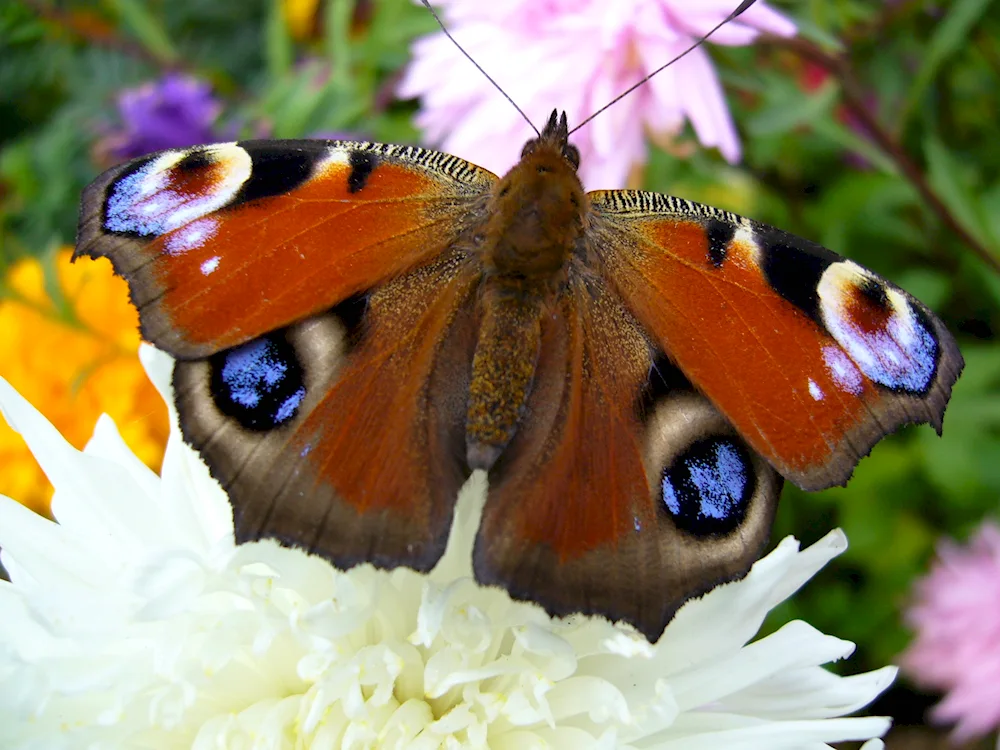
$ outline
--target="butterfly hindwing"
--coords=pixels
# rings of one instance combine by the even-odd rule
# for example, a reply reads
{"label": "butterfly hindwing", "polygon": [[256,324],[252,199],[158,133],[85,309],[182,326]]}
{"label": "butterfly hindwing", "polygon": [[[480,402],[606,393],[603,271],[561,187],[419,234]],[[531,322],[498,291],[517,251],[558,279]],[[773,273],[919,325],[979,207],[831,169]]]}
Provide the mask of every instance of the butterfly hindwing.
{"label": "butterfly hindwing", "polygon": [[552,614],[587,612],[629,621],[654,641],[682,602],[745,573],[766,544],[782,481],[739,437],[723,417],[678,374],[662,378],[672,367],[650,344],[636,321],[599,279],[570,268],[570,282],[556,314],[543,332],[541,356],[524,423],[490,474],[490,486],[474,554],[477,579],[505,586],[513,595],[542,601]]}
{"label": "butterfly hindwing", "polygon": [[450,254],[333,310],[203,360],[176,363],[174,382],[179,415],[185,438],[200,451],[232,500],[237,537],[241,542],[267,535],[318,553],[345,568],[365,561],[392,568],[400,564],[427,571],[443,553],[458,490],[468,474],[463,463],[465,403],[452,395],[466,390],[474,340],[467,303],[476,277],[458,254]]}
{"label": "butterfly hindwing", "polygon": [[906,422],[928,422],[940,429],[944,408],[964,362],[952,337],[938,319],[913,297],[870,271],[806,240],[727,212],[667,196],[631,191],[590,193],[594,218],[593,251],[625,302],[649,334],[758,452],[782,474],[804,489],[819,489],[846,482],[858,460],[880,439]]}
{"label": "butterfly hindwing", "polygon": [[447,154],[411,147],[369,143],[307,141],[248,141],[160,152],[109,170],[85,190],[75,256],[110,257],[116,271],[129,281],[131,297],[139,310],[144,338],[179,358],[198,358],[232,347],[315,314],[441,254],[480,218],[494,175]]}

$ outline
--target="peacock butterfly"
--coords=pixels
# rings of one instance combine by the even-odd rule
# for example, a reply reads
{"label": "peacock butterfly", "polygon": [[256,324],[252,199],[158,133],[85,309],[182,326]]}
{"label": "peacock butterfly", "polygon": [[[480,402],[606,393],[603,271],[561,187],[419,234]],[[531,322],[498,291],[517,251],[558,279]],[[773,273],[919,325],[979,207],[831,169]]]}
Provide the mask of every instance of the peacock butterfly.
{"label": "peacock butterfly", "polygon": [[175,398],[183,432],[230,494],[238,540],[275,537],[349,567],[363,562],[428,571],[443,554],[459,488],[474,469],[488,471],[489,489],[472,557],[476,579],[542,604],[551,614],[594,613],[631,623],[652,642],[684,601],[745,573],[765,546],[783,477],[810,491],[842,483],[878,440],[904,423],[929,422],[937,428],[964,361],[947,329],[922,303],[877,275],[818,245],[726,211],[665,195],[629,190],[584,192],[576,173],[580,155],[568,141],[567,117],[554,114],[503,179],[451,155],[416,147],[344,141],[247,141],[159,152],[110,169],[84,191],[76,256],[107,257],[128,283],[145,338],[175,357]]}

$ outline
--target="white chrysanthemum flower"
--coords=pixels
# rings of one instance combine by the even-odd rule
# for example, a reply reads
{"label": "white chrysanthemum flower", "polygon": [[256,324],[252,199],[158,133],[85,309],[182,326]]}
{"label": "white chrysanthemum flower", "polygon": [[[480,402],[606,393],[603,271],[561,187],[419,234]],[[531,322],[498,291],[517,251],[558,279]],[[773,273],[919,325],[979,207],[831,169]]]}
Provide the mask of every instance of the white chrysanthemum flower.
{"label": "white chrysanthemum flower", "polygon": [[[173,432],[159,478],[126,448],[109,418],[99,420],[91,443],[80,453],[5,382],[0,381],[0,405],[11,424],[22,433],[56,488],[52,506],[56,524],[0,496],[0,547],[11,581],[0,584],[0,748],[234,748],[589,748],[819,748],[830,742],[881,736],[889,726],[887,718],[840,718],[871,702],[895,677],[892,667],[851,677],[836,676],[820,666],[848,655],[854,646],[796,621],[749,645],[769,609],[792,594],[847,544],[839,531],[801,552],[795,539],[786,539],[740,582],[723,586],[683,607],[654,647],[628,629],[593,618],[550,619],[538,606],[512,601],[502,590],[479,587],[471,578],[470,549],[485,482],[477,474],[465,488],[447,554],[430,575],[360,566],[344,573],[315,557],[268,542],[235,545],[229,503],[196,454]],[[169,399],[169,358],[147,347],[142,355],[151,376]]]}

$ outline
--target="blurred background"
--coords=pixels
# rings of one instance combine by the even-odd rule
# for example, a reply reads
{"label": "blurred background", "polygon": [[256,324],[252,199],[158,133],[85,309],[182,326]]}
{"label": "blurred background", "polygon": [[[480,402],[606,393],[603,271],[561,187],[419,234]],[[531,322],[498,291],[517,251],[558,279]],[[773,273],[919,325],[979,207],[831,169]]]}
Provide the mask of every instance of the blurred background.
{"label": "blurred background", "polygon": [[[742,152],[725,156],[687,123],[648,133],[647,147],[626,153],[627,183],[734,210],[819,242],[896,282],[934,309],[957,337],[967,364],[948,408],[941,439],[928,426],[910,427],[882,441],[860,465],[848,487],[808,494],[786,485],[773,540],[792,534],[809,544],[838,525],[846,531],[851,546],[778,613],[770,626],[795,617],[859,645],[844,671],[855,672],[902,661],[908,669],[872,711],[897,717],[888,747],[944,747],[950,724],[966,722],[957,740],[992,748],[1000,709],[1000,535],[991,524],[1000,507],[1000,349],[993,343],[1000,317],[1000,4],[984,0],[772,0],[768,5],[794,24],[798,34],[762,34],[741,44],[707,45]],[[401,85],[417,39],[438,29],[426,10],[406,0],[89,0],[78,2],[3,0],[0,14],[0,371],[80,447],[88,439],[98,413],[109,412],[139,455],[156,467],[167,432],[165,411],[138,367],[136,321],[124,287],[105,263],[69,264],[81,189],[102,170],[118,161],[162,148],[238,138],[343,137],[423,144],[432,94],[411,100],[400,93],[446,92],[464,73]],[[46,514],[50,489],[17,435],[0,427],[0,491]],[[507,149],[485,127],[474,148],[456,154],[483,163],[475,149]],[[522,76],[509,93],[521,103],[532,97]],[[949,636],[914,645],[915,634],[926,628]],[[531,24],[526,3],[512,0],[510,11]],[[678,17],[703,0],[672,0]],[[992,685],[972,662],[994,661]],[[558,100],[529,113],[538,125]],[[927,664],[955,664],[958,675],[927,669]],[[955,595],[947,606],[934,604],[940,589]],[[949,641],[967,646],[961,654],[946,651]],[[949,691],[947,707],[927,713]],[[477,58],[475,34],[466,47]]]}

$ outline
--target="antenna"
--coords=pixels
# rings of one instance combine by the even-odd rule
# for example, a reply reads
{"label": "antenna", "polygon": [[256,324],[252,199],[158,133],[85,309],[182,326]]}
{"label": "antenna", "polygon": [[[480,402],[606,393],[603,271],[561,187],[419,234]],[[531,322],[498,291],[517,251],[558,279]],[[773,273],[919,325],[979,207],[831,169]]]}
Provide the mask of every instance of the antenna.
{"label": "antenna", "polygon": [[[630,94],[657,74],[684,57],[703,43],[720,28],[741,14],[754,4],[757,0],[743,0],[739,6],[724,19],[682,52],[644,77],[586,118],[569,131],[570,135],[591,121],[597,116]],[[423,0],[425,6],[428,0]]]}
{"label": "antenna", "polygon": [[[422,5],[428,10],[438,24],[444,34],[458,49],[503,96],[516,110],[534,131],[540,138],[540,133],[525,113],[503,89],[496,82],[454,38],[450,33],[441,19],[429,3],[429,0],[421,0]],[[750,4],[756,0],[749,0]]]}
{"label": "antenna", "polygon": [[[723,26],[740,15],[754,4],[757,0],[743,0],[735,10],[705,34],[697,39],[685,50],[641,79],[579,123],[567,134],[570,135],[591,121],[597,116],[630,94],[660,72],[684,57],[698,47]],[[540,132],[521,108],[453,37],[428,0],[419,0],[433,17],[445,35],[458,49],[515,109],[540,138]]]}

